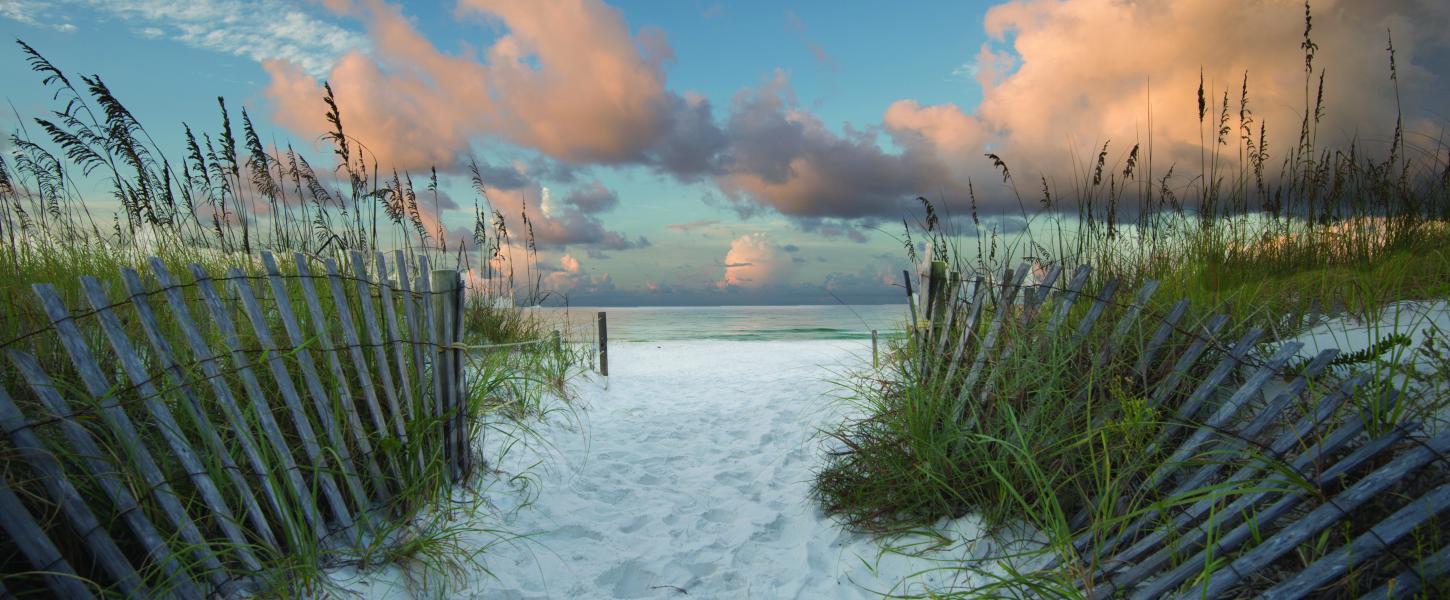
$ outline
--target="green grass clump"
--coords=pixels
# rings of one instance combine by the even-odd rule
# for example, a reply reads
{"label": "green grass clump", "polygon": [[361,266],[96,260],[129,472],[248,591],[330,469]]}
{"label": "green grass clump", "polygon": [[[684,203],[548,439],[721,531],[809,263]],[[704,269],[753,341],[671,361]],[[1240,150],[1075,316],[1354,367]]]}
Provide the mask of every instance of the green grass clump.
{"label": "green grass clump", "polygon": [[[902,239],[911,263],[918,264],[916,237],[953,271],[987,277],[1000,288],[1004,271],[1022,260],[1063,266],[1062,287],[1076,266],[1093,267],[1086,289],[1097,293],[1110,278],[1122,283],[1115,301],[1084,339],[1074,341],[1070,326],[1048,334],[1041,318],[1022,323],[1016,306],[987,360],[987,380],[963,396],[962,384],[975,352],[957,360],[912,337],[892,349],[896,360],[882,369],[843,380],[856,416],[827,431],[829,449],[814,483],[814,497],[824,510],[854,529],[890,535],[929,527],[943,519],[978,514],[1001,539],[1028,532],[1028,544],[999,544],[965,562],[945,560],[938,567],[970,585],[928,591],[931,597],[1082,597],[1093,594],[1099,560],[1090,550],[1142,516],[1167,514],[1206,499],[1219,509],[1254,489],[1254,479],[1230,484],[1221,476],[1198,489],[1169,494],[1145,483],[1193,424],[1178,415],[1186,398],[1224,355],[1223,346],[1253,326],[1267,333],[1249,356],[1255,358],[1326,317],[1374,321],[1394,301],[1444,299],[1450,294],[1450,167],[1445,145],[1415,149],[1398,126],[1386,156],[1373,158],[1355,141],[1347,148],[1319,148],[1314,135],[1323,104],[1305,105],[1303,134],[1275,170],[1249,122],[1241,122],[1239,146],[1260,149],[1235,159],[1218,155],[1229,144],[1229,106],[1215,107],[1200,88],[1199,122],[1205,133],[1201,172],[1177,189],[1141,161],[1135,144],[1125,165],[1108,165],[1106,146],[1064,194],[1044,178],[1040,209],[1022,234],[957,236],[924,198],[925,222]],[[1414,351],[1421,367],[1406,367],[1410,346],[1392,336],[1331,366],[1325,380],[1312,382],[1281,419],[1299,419],[1351,367],[1371,377],[1316,436],[1347,419],[1364,416],[1371,435],[1444,414],[1447,365],[1445,331],[1432,330]],[[1331,552],[1427,489],[1450,480],[1450,465],[1437,464],[1356,511],[1354,518],[1296,550],[1238,592],[1251,594]],[[1156,388],[1189,341],[1176,334],[1142,370],[1137,363],[1151,335],[1173,302],[1191,300],[1180,329],[1198,332],[1215,313],[1232,317],[1207,353],[1174,390]],[[1450,542],[1441,522],[1432,522],[1375,560],[1362,564],[1320,595],[1354,598]],[[1120,346],[1105,355],[1101,351],[1132,293],[1151,278],[1162,284]],[[1207,448],[1187,458],[1187,466],[1224,465],[1224,473],[1255,460],[1285,471],[1284,463],[1261,454],[1258,440],[1224,453]],[[983,314],[969,333],[955,324],[946,339],[983,339],[991,314]],[[1311,508],[1327,498],[1297,474],[1289,484],[1303,487]],[[1015,182],[1001,156],[988,156],[1015,190]],[[1079,301],[1064,322],[1077,324],[1089,302]],[[1280,376],[1291,379],[1304,364],[1299,360]]]}
{"label": "green grass clump", "polygon": [[[211,134],[183,125],[187,145],[169,158],[97,75],[73,79],[23,42],[20,49],[56,102],[56,111],[16,126],[0,164],[0,328],[0,349],[34,355],[76,414],[70,416],[92,435],[189,576],[177,574],[147,558],[100,488],[8,358],[0,353],[0,380],[153,593],[173,591],[191,576],[205,589],[244,578],[263,596],[329,593],[326,569],[397,564],[430,590],[464,567],[481,568],[489,545],[468,548],[462,540],[510,535],[487,517],[487,485],[451,474],[439,440],[445,417],[431,416],[432,373],[399,366],[391,342],[380,351],[370,344],[350,252],[361,252],[364,271],[376,277],[373,253],[402,250],[416,280],[420,256],[436,268],[479,271],[486,288],[469,290],[464,309],[465,344],[492,344],[544,339],[568,324],[548,322],[537,313],[493,307],[495,297],[513,297],[514,279],[483,258],[510,242],[501,217],[490,228],[479,209],[473,240],[449,239],[443,229],[424,226],[429,202],[437,211],[437,175],[416,190],[408,173],[383,175],[362,144],[345,134],[331,91],[327,96],[335,169],[319,172],[292,148],[265,147],[244,109],[234,130],[234,113],[219,99],[220,128]],[[531,423],[569,397],[569,380],[580,372],[588,351],[566,341],[470,353],[462,420],[470,435],[535,436]],[[230,541],[144,403],[146,399],[113,353],[79,282],[83,276],[97,277],[156,390],[155,399],[175,416],[181,436],[201,455],[202,468],[239,521],[245,540],[240,546]],[[107,572],[91,560],[30,468],[7,442],[0,441],[0,470],[82,578],[101,595],[116,592]],[[78,375],[32,289],[32,283],[53,283],[113,388],[96,398],[80,386]],[[172,531],[168,510],[137,471],[131,446],[146,446],[212,553],[193,547]],[[219,376],[208,376],[191,351],[172,306],[147,261],[155,256],[180,283],[180,304],[190,311],[206,345],[218,352]],[[137,270],[163,339],[171,344],[179,368],[168,370],[126,292],[121,269]],[[339,513],[323,499],[323,481],[337,481],[345,506],[361,524],[320,541],[307,521],[308,494],[325,520]],[[195,264],[205,270],[236,328],[250,378],[234,363],[227,342],[189,270]],[[0,572],[7,591],[23,595],[44,589],[40,578],[8,539],[0,541]],[[313,462],[268,361],[276,359],[297,388],[321,458]],[[279,347],[269,354],[225,276],[230,267],[240,269],[263,308],[262,328]],[[140,439],[117,439],[96,413],[115,402],[134,420]],[[320,315],[311,315],[292,253],[302,253],[320,300]],[[425,341],[426,326],[408,324],[392,264],[392,297],[407,342]],[[248,399],[255,388],[280,427],[280,452],[260,430],[263,415]],[[215,569],[204,564],[215,555],[235,556],[238,549],[252,552],[262,564],[259,573],[228,560]],[[274,291],[258,256],[264,249],[275,253],[285,284]],[[289,302],[306,339],[293,344],[276,307]],[[338,261],[345,297],[337,300],[322,273],[326,259]],[[324,397],[317,403],[305,383],[302,355],[312,357]],[[213,383],[236,395],[242,421],[227,419]],[[340,322],[348,314],[357,328],[361,356],[351,356]],[[396,394],[407,421],[403,437],[393,429],[388,394]],[[297,459],[306,495],[291,487],[285,453]],[[374,428],[367,394],[379,398],[389,422]],[[373,285],[363,291],[381,312],[384,290]],[[247,509],[259,510],[269,527],[254,526]],[[480,455],[475,462],[488,468],[500,457]],[[337,423],[340,439],[329,436],[322,423]],[[348,486],[345,472],[358,476],[361,490]],[[530,302],[541,293],[536,287],[523,291]],[[244,439],[254,439],[256,466]],[[400,351],[411,365],[411,345]],[[380,477],[366,468],[376,460]]]}

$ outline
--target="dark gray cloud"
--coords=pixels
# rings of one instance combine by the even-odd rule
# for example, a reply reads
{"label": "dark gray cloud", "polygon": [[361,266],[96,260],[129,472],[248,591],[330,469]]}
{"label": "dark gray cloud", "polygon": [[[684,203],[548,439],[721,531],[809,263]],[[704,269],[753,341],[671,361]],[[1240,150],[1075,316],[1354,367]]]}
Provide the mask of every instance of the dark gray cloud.
{"label": "dark gray cloud", "polygon": [[485,160],[481,161],[476,159],[470,164],[471,175],[485,186],[508,190],[519,189],[531,184],[532,180],[528,175],[511,165],[494,165]]}
{"label": "dark gray cloud", "polygon": [[715,122],[712,106],[708,99],[696,94],[670,94],[667,101],[669,105],[667,133],[658,140],[650,152],[647,162],[656,169],[683,181],[695,181],[705,176],[719,174],[720,153],[729,143],[726,134]]}
{"label": "dark gray cloud", "polygon": [[[616,194],[598,181],[571,191],[559,206],[550,206],[548,212],[542,209],[543,188],[539,181],[516,166],[501,166],[475,161],[472,167],[478,182],[483,185],[490,208],[502,214],[514,241],[522,243],[531,226],[535,243],[541,247],[555,249],[573,245],[596,250],[623,250],[647,247],[651,244],[644,236],[631,237],[621,232],[607,229],[597,214],[615,207],[619,201]],[[530,223],[525,226],[522,216],[527,211]]]}
{"label": "dark gray cloud", "polygon": [[620,203],[617,194],[607,188],[600,181],[596,180],[587,186],[571,190],[564,200],[565,203],[572,206],[581,212],[588,214],[594,214],[608,211],[616,207]]}

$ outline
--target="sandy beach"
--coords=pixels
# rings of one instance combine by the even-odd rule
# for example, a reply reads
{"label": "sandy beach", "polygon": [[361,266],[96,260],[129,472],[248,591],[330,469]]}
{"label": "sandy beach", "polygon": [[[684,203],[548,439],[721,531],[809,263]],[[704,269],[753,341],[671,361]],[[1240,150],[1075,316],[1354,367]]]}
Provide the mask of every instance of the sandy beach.
{"label": "sandy beach", "polygon": [[[495,546],[484,559],[493,576],[473,572],[455,579],[455,589],[425,591],[422,595],[467,598],[867,598],[949,584],[953,574],[934,570],[934,560],[881,553],[878,541],[846,532],[823,515],[808,498],[813,469],[821,453],[816,429],[839,418],[842,404],[833,400],[832,372],[869,366],[869,344],[853,341],[761,342],[678,341],[619,344],[611,348],[611,375],[607,390],[599,380],[579,382],[576,414],[553,416],[541,432],[551,447],[514,450],[500,466],[505,477],[540,459],[533,505],[518,507],[528,496],[495,479],[490,497],[497,507],[487,518],[504,517],[503,528],[528,538]],[[335,581],[372,599],[406,594],[403,573],[391,568],[361,576],[339,571]],[[943,524],[962,543],[933,553],[934,559],[963,558],[978,532],[974,518]],[[501,440],[491,438],[486,445],[494,455]]]}

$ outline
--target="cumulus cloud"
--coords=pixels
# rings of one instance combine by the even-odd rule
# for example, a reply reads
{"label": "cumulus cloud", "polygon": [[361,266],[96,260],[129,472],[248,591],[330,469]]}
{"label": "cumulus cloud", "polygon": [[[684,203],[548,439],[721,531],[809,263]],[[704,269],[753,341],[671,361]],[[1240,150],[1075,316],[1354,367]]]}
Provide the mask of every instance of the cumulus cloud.
{"label": "cumulus cloud", "polygon": [[719,288],[733,288],[756,289],[779,283],[794,269],[790,254],[763,233],[752,233],[741,236],[733,241],[723,260],[723,277],[716,283]]}
{"label": "cumulus cloud", "polygon": [[548,292],[564,294],[595,294],[614,290],[615,286],[611,276],[607,272],[600,275],[593,275],[583,268],[578,260],[569,254],[565,254],[560,257],[558,266],[548,265],[539,265],[545,273],[540,282],[541,287]]}
{"label": "cumulus cloud", "polygon": [[[983,100],[974,112],[952,103],[927,105],[905,98],[886,107],[880,125],[834,133],[794,104],[783,76],[736,97],[728,121],[729,157],[719,181],[728,198],[743,210],[771,208],[809,225],[808,218],[867,219],[899,215],[902,200],[921,193],[961,208],[969,198],[968,179],[974,180],[979,202],[987,209],[1016,209],[1016,197],[999,184],[1001,176],[983,155],[991,151],[1003,157],[1019,178],[1045,176],[1065,187],[1074,181],[1072,154],[1091,157],[1110,139],[1109,159],[1121,161],[1134,144],[1152,142],[1157,173],[1178,162],[1180,175],[1196,168],[1200,136],[1196,97],[1201,68],[1211,99],[1220,103],[1227,91],[1235,128],[1245,74],[1256,139],[1259,124],[1266,122],[1270,149],[1291,146],[1298,136],[1304,102],[1303,4],[1289,1],[1149,0],[1019,0],[992,7],[984,22],[991,39],[962,73],[970,72],[983,89]],[[1394,31],[1408,131],[1427,134],[1440,131],[1430,118],[1433,100],[1447,93],[1445,49],[1450,45],[1450,6],[1423,0],[1370,3],[1330,0],[1315,3],[1316,68],[1326,68],[1327,117],[1319,127],[1320,144],[1353,138],[1386,142],[1394,125],[1394,90],[1388,81],[1385,30]],[[879,131],[897,151],[887,152],[875,137]],[[1153,120],[1148,123],[1150,82]]]}
{"label": "cumulus cloud", "polygon": [[[1071,155],[1092,156],[1110,139],[1109,161],[1120,160],[1134,144],[1152,142],[1156,174],[1176,162],[1187,180],[1196,169],[1200,135],[1196,94],[1201,74],[1215,103],[1228,91],[1234,117],[1245,74],[1254,124],[1267,124],[1272,165],[1297,138],[1304,101],[1303,4],[1286,0],[1014,0],[992,7],[984,18],[989,40],[955,74],[972,77],[982,89],[981,105],[925,104],[907,97],[884,107],[877,122],[828,124],[798,104],[784,72],[741,90],[719,108],[702,95],[669,89],[663,68],[674,56],[662,32],[646,29],[633,34],[619,12],[597,0],[555,0],[521,3],[502,0],[460,0],[458,18],[501,32],[484,48],[446,53],[419,34],[399,8],[379,0],[327,0],[326,7],[360,21],[369,35],[369,48],[344,52],[327,71],[342,108],[344,125],[386,161],[406,168],[455,165],[475,138],[494,138],[540,154],[572,180],[574,167],[585,165],[641,165],[684,182],[708,181],[738,214],[778,212],[804,229],[861,240],[860,224],[899,217],[922,194],[959,209],[968,202],[970,178],[983,210],[1016,209],[1016,201],[983,153],[1004,157],[1026,189],[1039,173],[1067,188],[1076,176]],[[1429,0],[1315,2],[1316,67],[1326,68],[1327,118],[1319,127],[1320,145],[1354,136],[1372,142],[1393,130],[1395,104],[1384,52],[1386,29],[1395,34],[1402,100],[1411,133],[1437,131],[1429,116],[1449,89],[1444,79],[1450,36],[1450,5]],[[314,135],[326,129],[315,70],[285,56],[264,61],[278,121],[299,132]],[[573,189],[581,203],[556,220],[576,233],[556,239],[610,238],[591,216],[615,204],[587,183]],[[501,189],[517,188],[521,182],[499,181]],[[790,31],[805,33],[797,20]],[[628,245],[623,238],[602,243]]]}
{"label": "cumulus cloud", "polygon": [[[1305,100],[1304,55],[1299,45],[1304,27],[1304,4],[1286,1],[1153,0],[1135,3],[1117,0],[1019,0],[994,7],[986,13],[985,30],[996,41],[983,45],[976,59],[984,99],[973,117],[992,132],[1003,156],[1052,173],[1051,165],[1068,164],[1066,152],[1073,143],[1082,155],[1111,138],[1120,153],[1151,134],[1158,164],[1196,162],[1200,137],[1196,95],[1201,72],[1211,99],[1219,103],[1228,92],[1234,127],[1245,74],[1253,119],[1267,123],[1271,149],[1291,146],[1298,137]],[[1394,31],[1407,112],[1423,117],[1427,99],[1443,96],[1444,49],[1449,42],[1450,6],[1428,0],[1373,1],[1323,0],[1314,3],[1313,35],[1319,46],[1314,66],[1326,69],[1327,120],[1320,125],[1321,141],[1340,141],[1346,136],[1387,137],[1394,125],[1395,107],[1385,51],[1387,30]],[[1151,85],[1153,118],[1151,131],[1146,120]],[[955,114],[944,114],[937,121],[960,120]]]}
{"label": "cumulus cloud", "polygon": [[[593,0],[514,2],[503,0],[460,0],[456,11],[461,20],[499,23],[506,31],[480,52],[444,53],[418,32],[398,7],[376,0],[330,1],[331,10],[361,19],[374,45],[371,54],[348,52],[326,75],[336,91],[345,126],[351,121],[357,138],[369,141],[386,162],[410,169],[452,164],[473,136],[493,136],[566,161],[613,164],[644,160],[646,151],[663,136],[672,102],[665,89],[662,63],[673,56],[659,32],[646,31],[633,37],[618,10]],[[267,93],[276,108],[276,119],[296,130],[315,134],[326,130],[321,103],[321,83],[290,60],[265,61],[271,80]]]}

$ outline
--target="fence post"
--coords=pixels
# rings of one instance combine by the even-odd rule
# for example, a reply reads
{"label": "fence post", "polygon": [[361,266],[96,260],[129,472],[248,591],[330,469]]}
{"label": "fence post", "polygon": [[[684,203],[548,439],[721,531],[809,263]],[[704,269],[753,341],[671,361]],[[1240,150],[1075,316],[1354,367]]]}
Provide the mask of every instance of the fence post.
{"label": "fence post", "polygon": [[605,378],[609,376],[607,352],[607,321],[606,312],[600,311],[598,315],[599,360],[600,372]]}
{"label": "fence post", "polygon": [[448,474],[452,475],[455,462],[453,439],[454,431],[450,412],[454,409],[452,384],[454,380],[451,374],[452,362],[449,350],[454,341],[453,337],[455,316],[452,305],[455,298],[453,291],[458,281],[455,270],[435,269],[430,273],[433,312],[438,316],[436,323],[438,328],[434,336],[437,341],[433,363],[435,399],[440,413],[436,416],[442,419],[442,435],[441,446]]}
{"label": "fence post", "polygon": [[875,329],[871,330],[872,354],[872,361],[873,369],[879,368],[878,355],[878,333]]}
{"label": "fence post", "polygon": [[916,298],[913,292],[910,273],[910,270],[903,270],[903,279],[909,307],[911,323],[910,323],[912,340],[916,337],[918,319]]}
{"label": "fence post", "polygon": [[945,323],[943,314],[947,307],[947,298],[949,286],[947,275],[947,262],[939,260],[931,262],[928,276],[926,309],[927,329],[925,333],[925,339],[928,343],[934,339],[938,331]]}
{"label": "fence post", "polygon": [[[471,439],[466,418],[465,377],[465,370],[463,366],[463,350],[456,347],[451,352],[452,364],[450,370],[453,398],[457,407],[455,427],[458,445],[458,462],[461,475],[466,477],[471,470],[472,456],[470,450]],[[452,307],[454,331],[452,339],[456,344],[464,341],[465,291],[461,272],[454,270],[453,274],[454,278]]]}
{"label": "fence post", "polygon": [[561,335],[559,330],[556,329],[552,331],[552,341],[553,349],[556,354],[560,353],[562,349]]}
{"label": "fence post", "polygon": [[947,280],[947,262],[938,260],[930,262],[930,267],[927,284],[927,293],[926,320],[934,325],[940,318],[942,300],[945,296]]}

